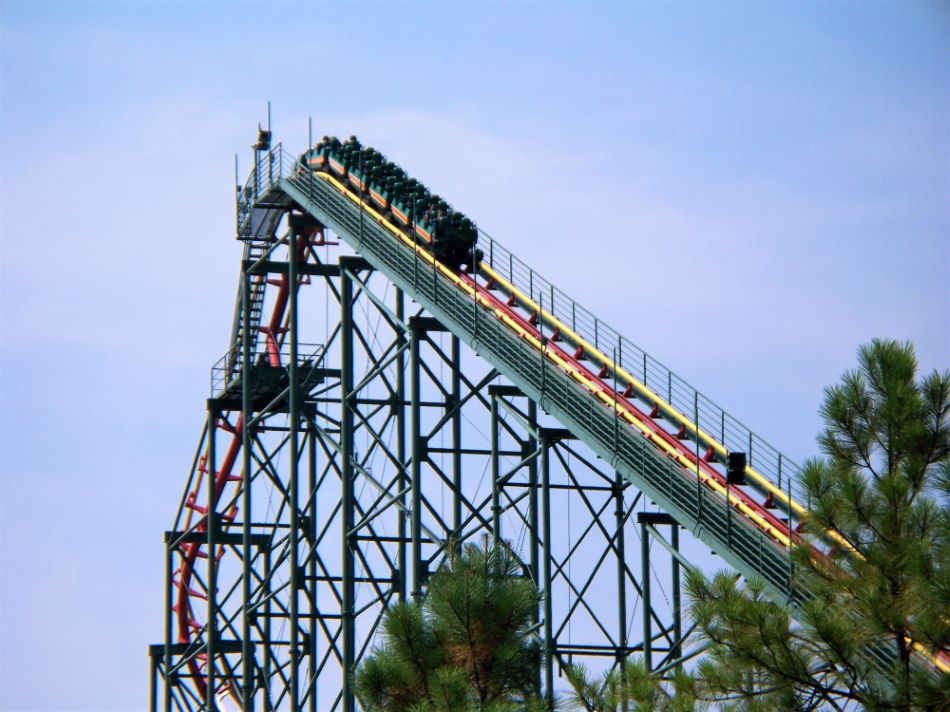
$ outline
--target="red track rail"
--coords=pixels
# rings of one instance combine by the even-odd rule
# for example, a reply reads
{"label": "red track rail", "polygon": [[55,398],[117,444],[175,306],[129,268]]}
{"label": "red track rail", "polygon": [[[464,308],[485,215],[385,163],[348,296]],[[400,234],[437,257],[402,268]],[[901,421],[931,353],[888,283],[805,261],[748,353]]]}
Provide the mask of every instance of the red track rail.
{"label": "red track rail", "polygon": [[[196,503],[203,486],[203,476],[208,472],[206,455],[201,456],[198,466],[200,474],[194,486],[185,499],[184,506],[190,510],[186,520],[185,530],[189,530],[191,511],[196,512],[202,517],[195,525],[193,531],[197,533],[207,533],[208,511],[215,511],[229,482],[242,482],[242,476],[232,474],[242,447],[243,415],[239,415],[234,427],[227,422],[226,414],[222,414],[224,421],[223,429],[231,433],[231,438],[219,469],[214,474],[214,500],[203,507]],[[177,641],[186,645],[192,642],[192,636],[204,628],[195,618],[192,603],[193,599],[207,600],[207,595],[191,587],[196,562],[200,558],[208,558],[200,543],[182,543],[182,565],[172,573],[177,579],[174,584],[178,594],[173,609],[177,618]],[[278,288],[269,322],[259,330],[264,335],[268,362],[271,367],[281,366],[279,340],[286,331],[283,324],[290,292],[289,276],[285,273],[267,283]],[[200,695],[203,699],[207,693],[206,675],[200,669],[209,663],[202,652],[187,661],[188,670],[195,680]],[[312,243],[313,234],[308,233],[300,241],[298,248],[298,261],[305,262],[308,257],[307,247]],[[235,519],[238,509],[236,504],[221,516],[226,526]],[[223,547],[217,554],[219,560],[224,551]],[[305,281],[298,279],[298,287]]]}
{"label": "red track rail", "polygon": [[[536,338],[545,342],[547,348],[557,353],[559,357],[584,374],[587,380],[615,399],[617,407],[624,410],[643,424],[701,471],[705,476],[702,480],[705,484],[707,479],[713,479],[725,488],[727,479],[703,457],[697,458],[695,452],[658,423],[654,417],[640,409],[622,392],[616,391],[604,380],[606,376],[592,370],[585,361],[561,347],[561,342],[552,340],[550,336],[544,337],[532,320],[521,315],[514,306],[499,298],[487,286],[479,284],[470,275],[462,274],[464,281],[477,291],[496,308],[503,311],[523,329]],[[800,539],[797,533],[762,504],[734,485],[730,485],[729,489],[736,497],[730,504],[735,509],[740,501],[761,515],[770,525],[790,538]],[[676,465],[694,480],[697,474],[688,468]],[[776,546],[783,546],[776,540]]]}

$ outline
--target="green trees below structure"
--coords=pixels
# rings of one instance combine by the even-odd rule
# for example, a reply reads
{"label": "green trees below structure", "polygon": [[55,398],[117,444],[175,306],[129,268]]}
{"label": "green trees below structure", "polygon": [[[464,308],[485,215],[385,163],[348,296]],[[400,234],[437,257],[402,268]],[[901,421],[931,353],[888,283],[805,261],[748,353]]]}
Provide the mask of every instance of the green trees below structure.
{"label": "green trees below structure", "polygon": [[541,597],[532,582],[522,576],[519,563],[505,546],[468,546],[449,557],[447,565],[431,576],[422,601],[395,605],[386,613],[382,625],[382,642],[356,672],[355,690],[366,712],[451,712],[471,710],[490,712],[516,712],[547,709],[539,698],[540,645],[529,631]]}
{"label": "green trees below structure", "polygon": [[706,709],[708,705],[703,701],[697,678],[678,667],[665,679],[661,679],[648,670],[641,659],[630,659],[623,667],[610,670],[600,679],[592,679],[585,668],[580,665],[569,667],[566,671],[568,681],[574,691],[566,701],[565,709],[582,710],[586,712],[692,712]]}
{"label": "green trees below structure", "polygon": [[[938,651],[950,651],[950,371],[934,372],[919,381],[913,346],[881,339],[859,349],[859,369],[845,374],[839,384],[827,388],[821,413],[826,426],[818,441],[825,456],[805,464],[802,483],[808,495],[805,542],[793,550],[796,579],[816,597],[804,604],[801,624],[792,621],[789,610],[766,599],[762,582],[752,581],[742,588],[733,573],[721,573],[710,581],[694,570],[687,577],[694,621],[711,648],[697,670],[708,696],[742,709],[835,709],[854,704],[870,710],[950,710],[950,675],[927,665]],[[895,660],[888,670],[876,670],[865,653],[871,644],[889,648]],[[845,542],[830,546],[822,532],[832,532]],[[815,557],[813,545],[824,553]]]}

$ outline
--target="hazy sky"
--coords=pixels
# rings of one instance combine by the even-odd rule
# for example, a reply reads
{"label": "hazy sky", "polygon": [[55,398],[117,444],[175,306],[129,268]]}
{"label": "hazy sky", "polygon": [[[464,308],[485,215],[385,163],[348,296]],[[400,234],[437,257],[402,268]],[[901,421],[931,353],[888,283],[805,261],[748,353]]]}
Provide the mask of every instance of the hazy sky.
{"label": "hazy sky", "polygon": [[950,366],[950,9],[942,3],[439,4],[0,3],[0,184],[2,243],[0,282],[0,447],[0,709],[142,709],[147,687],[146,645],[162,633],[162,531],[170,526],[200,425],[210,364],[227,348],[239,249],[233,238],[233,153],[244,164],[267,98],[273,101],[276,136],[292,149],[305,147],[309,114],[318,133],[359,134],[418,175],[534,267],[797,460],[813,454],[821,389],[853,364],[856,346],[878,335],[911,339],[925,368]]}

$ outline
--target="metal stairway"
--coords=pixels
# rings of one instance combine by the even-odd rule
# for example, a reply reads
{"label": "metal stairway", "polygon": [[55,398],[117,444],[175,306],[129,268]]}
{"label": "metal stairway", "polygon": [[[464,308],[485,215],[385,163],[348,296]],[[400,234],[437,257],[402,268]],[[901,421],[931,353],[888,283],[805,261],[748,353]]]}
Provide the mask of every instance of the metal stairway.
{"label": "metal stairway", "polygon": [[[249,280],[250,288],[250,309],[247,321],[247,327],[250,334],[252,353],[256,352],[258,336],[260,329],[266,286],[266,280],[265,275],[256,273],[251,275]],[[241,317],[241,305],[243,285],[243,281],[239,284],[238,295],[236,302],[226,368],[228,381],[240,376],[242,360],[240,356],[244,330],[244,321]],[[266,243],[261,241],[247,241],[244,247],[243,260],[255,262],[263,257],[266,253]]]}
{"label": "metal stairway", "polygon": [[[276,232],[284,212],[284,206],[276,204],[261,204],[258,198],[262,186],[271,184],[273,175],[272,154],[266,154],[266,160],[257,162],[244,187],[237,189],[236,212],[237,239],[244,242],[243,260],[253,262],[263,259],[277,241]],[[250,307],[247,327],[251,337],[251,353],[256,353],[266,289],[266,274],[253,272],[250,276]],[[240,375],[241,365],[240,355],[244,329],[244,324],[241,318],[241,309],[243,281],[238,288],[226,367],[227,382]]]}

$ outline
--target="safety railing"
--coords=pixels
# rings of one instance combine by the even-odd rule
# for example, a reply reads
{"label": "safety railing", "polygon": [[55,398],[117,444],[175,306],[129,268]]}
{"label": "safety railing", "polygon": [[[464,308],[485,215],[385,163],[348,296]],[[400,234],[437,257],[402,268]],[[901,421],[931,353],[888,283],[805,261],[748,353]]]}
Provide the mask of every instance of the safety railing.
{"label": "safety railing", "polygon": [[479,245],[484,254],[484,260],[498,273],[537,304],[598,350],[608,362],[614,363],[638,380],[676,410],[700,432],[719,443],[729,452],[746,452],[748,467],[759,473],[800,503],[804,504],[804,492],[798,481],[800,467],[722,408],[641,348],[621,335],[590,312],[484,232],[480,230]]}
{"label": "safety railing", "polygon": [[644,492],[715,549],[733,551],[730,561],[748,575],[759,572],[779,591],[788,591],[790,567],[787,555],[765,531],[727,505],[726,500],[691,477],[667,457],[660,455],[646,439],[635,435],[634,429],[623,427],[616,414],[546,359],[540,358],[531,345],[499,320],[488,316],[465,291],[394,237],[374,220],[362,220],[358,208],[324,180],[300,172],[281,185],[302,207],[320,218],[392,280],[489,361],[598,454],[616,464]]}
{"label": "safety railing", "polygon": [[[748,466],[800,504],[806,505],[804,492],[798,480],[800,467],[726,411],[644,350],[600,320],[485,232],[480,230],[479,245],[485,260],[492,268],[536,303],[590,344],[610,362],[614,363],[638,380],[682,415],[699,433],[704,447],[709,445],[704,436],[720,443],[727,452],[746,452]],[[251,205],[284,178],[307,176],[312,181],[311,173],[279,144],[259,158],[244,187]]]}
{"label": "safety railing", "polygon": [[285,152],[281,144],[277,144],[268,151],[256,153],[255,163],[244,185],[238,190],[237,203],[237,231],[239,237],[246,237],[249,233],[255,203],[269,192],[273,187],[277,186],[281,178],[289,176],[295,170],[296,158],[291,154]]}
{"label": "safety railing", "polygon": [[[219,358],[211,368],[210,377],[210,392],[212,397],[218,396],[225,391],[233,384],[240,381],[243,361],[239,345],[235,345]],[[298,369],[314,369],[323,366],[324,344],[298,343],[297,354]],[[266,343],[260,343],[251,353],[252,372],[255,365],[269,363],[270,352]],[[280,366],[286,366],[290,360],[290,344],[285,341],[278,350]],[[304,383],[307,379],[305,374],[300,380]]]}

